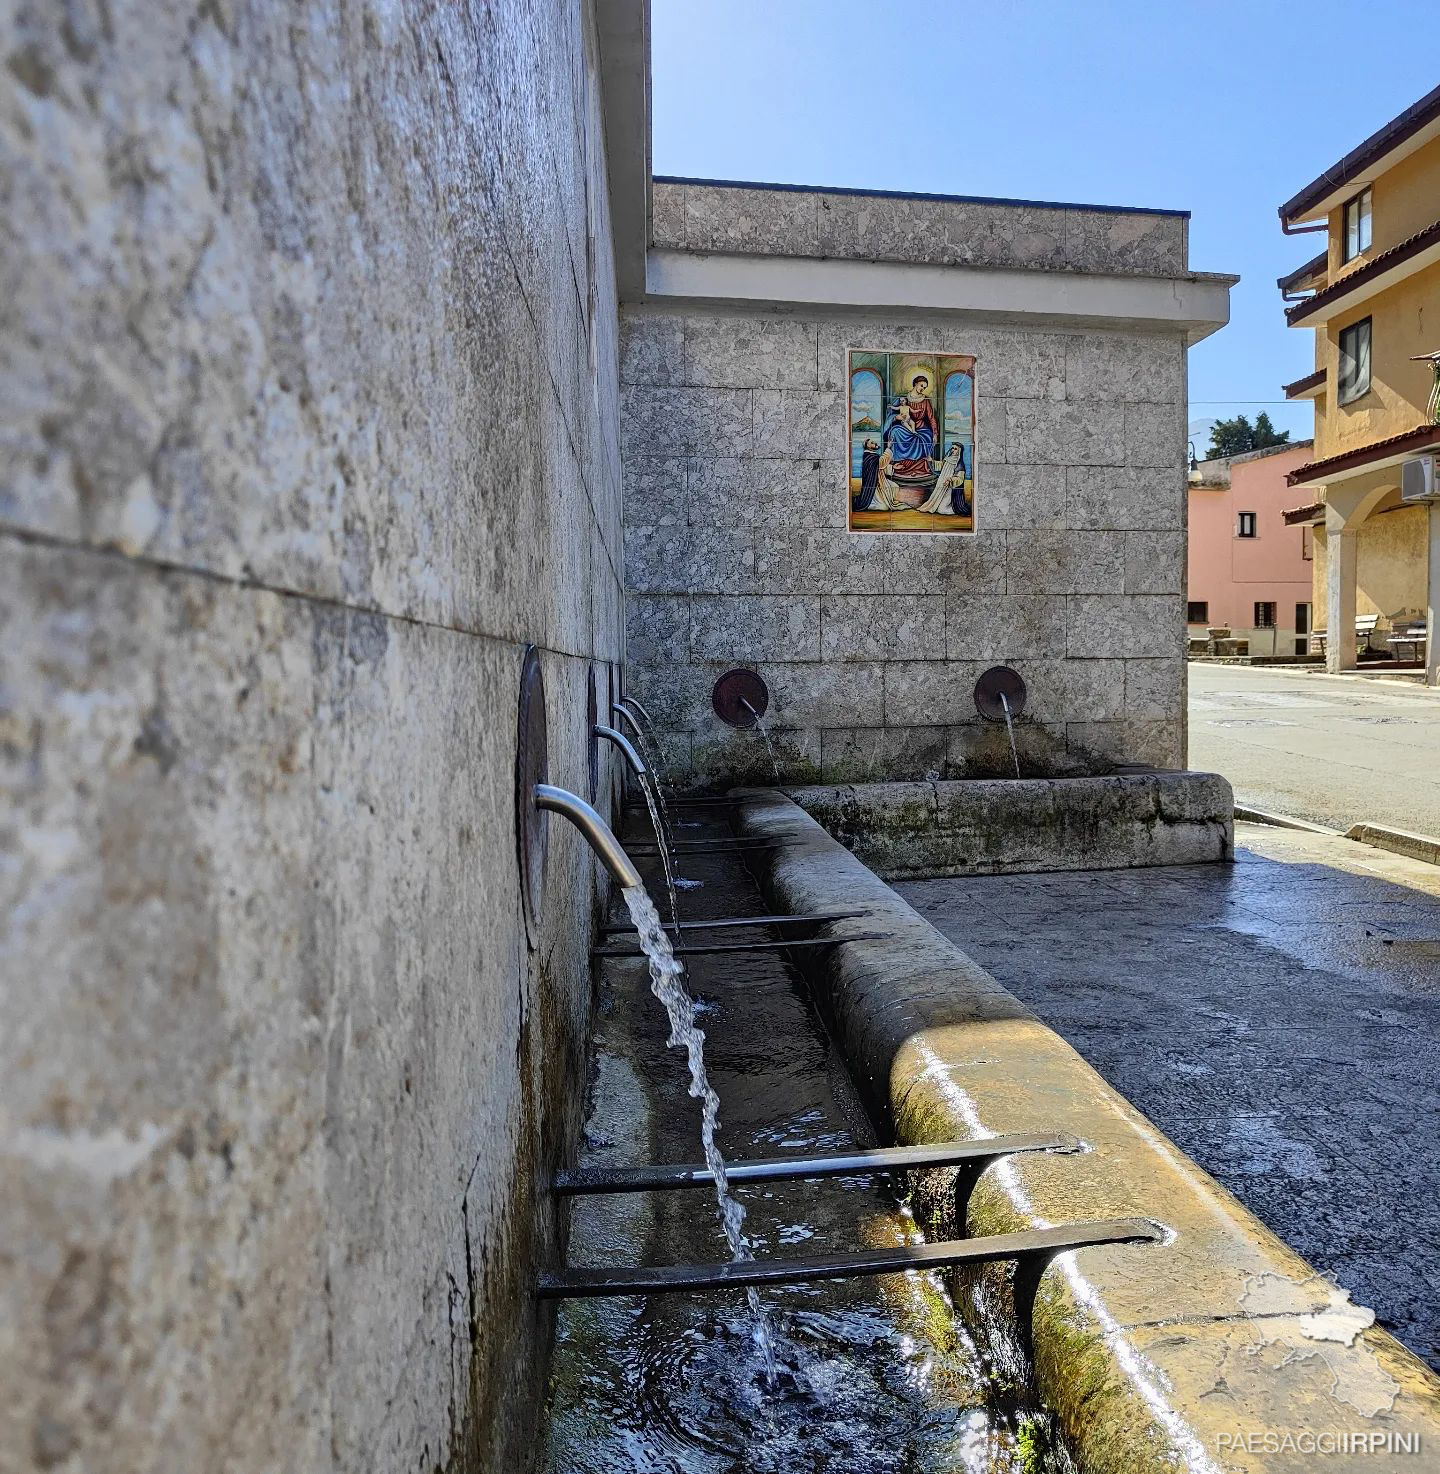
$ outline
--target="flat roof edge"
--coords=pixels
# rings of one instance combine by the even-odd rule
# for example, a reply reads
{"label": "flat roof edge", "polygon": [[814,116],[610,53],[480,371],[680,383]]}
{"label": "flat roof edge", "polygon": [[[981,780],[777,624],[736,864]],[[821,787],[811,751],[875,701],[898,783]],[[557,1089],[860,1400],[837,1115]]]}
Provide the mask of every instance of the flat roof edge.
{"label": "flat roof edge", "polygon": [[653,182],[657,184],[711,187],[873,198],[1050,209],[1118,214],[1143,214],[1188,219],[1192,217],[1189,210],[981,196],[829,186],[655,175]]}

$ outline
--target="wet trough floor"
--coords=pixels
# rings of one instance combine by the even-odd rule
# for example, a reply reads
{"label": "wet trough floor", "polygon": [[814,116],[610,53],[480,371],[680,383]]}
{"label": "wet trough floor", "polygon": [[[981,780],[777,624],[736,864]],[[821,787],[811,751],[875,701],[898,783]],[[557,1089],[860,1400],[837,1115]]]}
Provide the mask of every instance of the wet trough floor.
{"label": "wet trough floor", "polygon": [[[821,1283],[763,1292],[777,1344],[778,1382],[770,1388],[740,1293],[564,1302],[559,1313],[551,1376],[548,1464],[553,1474],[597,1474],[601,1471],[841,1471],[849,1473],[1036,1470],[1059,1467],[1063,1454],[1037,1455],[1045,1429],[995,1392],[978,1349],[953,1319],[940,1276],[911,1274]],[[705,1042],[710,1079],[722,1099],[720,1145],[731,1159],[820,1153],[871,1145],[875,1139],[852,1083],[799,979],[779,953],[685,958]],[[698,1111],[641,962],[605,960],[599,966],[591,1103],[579,1160],[585,1166],[698,1161]],[[738,1188],[755,1257],[810,1255],[920,1238],[903,1203],[904,1180],[848,1177]],[[570,1264],[615,1265],[718,1261],[726,1255],[709,1189],[577,1199],[571,1210]],[[766,908],[739,860],[683,855],[678,868],[691,882],[680,890],[685,919],[760,913]],[[680,812],[679,840],[721,836],[725,826]],[[731,941],[775,935],[757,929],[694,938]]]}
{"label": "wet trough floor", "polygon": [[1330,1274],[1410,1349],[1440,1370],[1440,920],[1440,869],[1332,837],[1238,824],[1236,864],[898,882],[897,892],[1045,1020],[1174,1141],[1319,1270]]}

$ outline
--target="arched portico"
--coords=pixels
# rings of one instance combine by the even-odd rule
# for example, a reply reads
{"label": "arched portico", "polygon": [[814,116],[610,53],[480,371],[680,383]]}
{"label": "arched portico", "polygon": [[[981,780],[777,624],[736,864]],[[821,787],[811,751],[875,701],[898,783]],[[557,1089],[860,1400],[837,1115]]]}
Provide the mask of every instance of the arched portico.
{"label": "arched portico", "polygon": [[[1400,510],[1398,466],[1390,466],[1364,477],[1325,487],[1326,565],[1325,569],[1326,667],[1332,673],[1355,669],[1358,663],[1356,620],[1362,558],[1361,540],[1374,516]],[[1421,566],[1415,570],[1413,591],[1404,602],[1427,608],[1426,679],[1431,685],[1437,682],[1437,608],[1440,604],[1440,506],[1428,508],[1428,523]],[[1381,613],[1394,612],[1390,604],[1380,603]]]}
{"label": "arched portico", "polygon": [[1327,488],[1325,517],[1327,552],[1326,577],[1327,671],[1336,673],[1357,667],[1356,616],[1359,530],[1366,519],[1399,489],[1388,476],[1372,485],[1347,483]]}

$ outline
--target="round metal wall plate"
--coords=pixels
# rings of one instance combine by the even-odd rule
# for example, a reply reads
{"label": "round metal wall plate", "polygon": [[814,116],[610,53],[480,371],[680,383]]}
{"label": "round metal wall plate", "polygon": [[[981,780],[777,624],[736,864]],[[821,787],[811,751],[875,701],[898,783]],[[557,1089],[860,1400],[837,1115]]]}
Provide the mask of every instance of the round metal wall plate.
{"label": "round metal wall plate", "polygon": [[768,709],[769,695],[767,686],[757,672],[743,668],[736,668],[726,672],[716,681],[712,691],[712,706],[718,717],[729,725],[738,728],[752,728]]}
{"label": "round metal wall plate", "polygon": [[1000,699],[1003,694],[1012,718],[1019,716],[1025,709],[1027,693],[1025,682],[1016,670],[1001,664],[988,669],[978,678],[974,691],[975,706],[980,715],[988,720],[1005,721],[1006,710]]}
{"label": "round metal wall plate", "polygon": [[515,777],[516,829],[521,892],[527,938],[532,951],[538,944],[548,833],[548,814],[537,807],[534,795],[535,785],[548,782],[548,738],[544,682],[538,653],[534,646],[526,646],[520,674]]}

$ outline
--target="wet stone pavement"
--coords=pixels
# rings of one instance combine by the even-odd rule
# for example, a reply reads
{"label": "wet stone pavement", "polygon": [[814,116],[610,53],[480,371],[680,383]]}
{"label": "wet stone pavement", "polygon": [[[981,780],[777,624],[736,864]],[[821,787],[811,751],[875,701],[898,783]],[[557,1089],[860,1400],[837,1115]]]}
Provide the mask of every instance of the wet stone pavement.
{"label": "wet stone pavement", "polygon": [[1440,869],[1331,837],[1237,823],[1235,865],[927,880],[897,884],[899,893],[1042,1017],[1179,1145],[1317,1268],[1331,1275],[1412,1351],[1440,1367]]}

